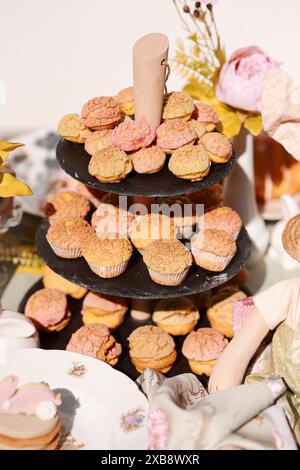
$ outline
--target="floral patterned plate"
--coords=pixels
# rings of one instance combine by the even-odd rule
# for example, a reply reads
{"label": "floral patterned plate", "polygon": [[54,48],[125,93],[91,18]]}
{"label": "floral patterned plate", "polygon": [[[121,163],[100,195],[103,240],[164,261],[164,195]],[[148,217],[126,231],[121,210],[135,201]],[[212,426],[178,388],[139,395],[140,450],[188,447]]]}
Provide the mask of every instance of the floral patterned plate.
{"label": "floral patterned plate", "polygon": [[93,358],[75,353],[58,350],[24,349],[0,354],[0,380],[6,376],[12,374],[17,376],[20,384],[31,382],[47,382],[52,389],[61,394],[62,402],[60,409],[63,431],[63,436],[60,449],[104,450],[130,450],[147,449],[147,440],[146,417],[148,409],[148,402],[146,398],[138,389],[135,383],[125,375],[105,363]]}

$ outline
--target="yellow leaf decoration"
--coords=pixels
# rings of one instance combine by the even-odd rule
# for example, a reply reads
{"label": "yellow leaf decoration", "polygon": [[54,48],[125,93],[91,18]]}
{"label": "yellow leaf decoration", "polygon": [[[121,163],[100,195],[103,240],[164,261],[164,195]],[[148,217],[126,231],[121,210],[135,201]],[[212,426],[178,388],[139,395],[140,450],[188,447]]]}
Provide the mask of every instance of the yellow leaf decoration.
{"label": "yellow leaf decoration", "polygon": [[255,136],[257,136],[262,132],[263,128],[263,124],[262,117],[260,114],[255,114],[257,115],[250,115],[246,118],[244,123],[244,127],[248,130]]}
{"label": "yellow leaf decoration", "polygon": [[4,173],[0,174],[0,197],[26,196],[28,196],[32,195],[32,191],[31,190],[26,184],[21,182],[13,175],[9,173]]}
{"label": "yellow leaf decoration", "polygon": [[9,153],[19,147],[21,147],[25,144],[19,143],[14,143],[0,140],[0,157],[3,163],[8,157]]}

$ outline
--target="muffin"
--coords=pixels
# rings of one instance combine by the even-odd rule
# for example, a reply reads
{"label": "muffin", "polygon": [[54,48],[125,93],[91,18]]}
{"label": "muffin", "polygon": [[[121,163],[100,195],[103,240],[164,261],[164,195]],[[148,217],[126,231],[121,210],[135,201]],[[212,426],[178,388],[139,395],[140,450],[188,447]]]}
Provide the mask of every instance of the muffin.
{"label": "muffin", "polygon": [[194,128],[190,123],[185,121],[181,119],[172,120],[166,121],[159,126],[157,130],[157,138],[156,145],[164,151],[165,153],[170,154],[176,149],[185,145],[190,145],[194,143],[197,137],[196,132]]}
{"label": "muffin", "polygon": [[25,307],[25,314],[35,325],[39,331],[52,332],[58,332],[65,328],[69,323],[71,319],[71,312],[68,307],[66,294],[56,289],[48,289],[44,288],[37,291],[29,297]]}
{"label": "muffin", "polygon": [[107,326],[111,331],[116,329],[123,323],[128,307],[127,303],[124,299],[102,294],[91,292],[89,292],[86,296],[83,301],[81,313],[82,315],[82,320],[84,324],[97,323],[101,323]]}
{"label": "muffin", "polygon": [[159,172],[164,166],[166,158],[165,154],[159,147],[155,146],[150,147],[141,149],[138,151],[131,154],[131,159],[133,166],[134,170],[138,173],[143,174],[153,174]]}
{"label": "muffin", "polygon": [[191,240],[191,250],[196,264],[202,268],[210,271],[219,272],[223,271],[228,265],[234,256],[237,250],[236,244],[233,238],[227,233],[221,230],[209,229],[195,235]]}
{"label": "muffin", "polygon": [[210,229],[215,229],[222,230],[231,235],[234,240],[237,239],[242,226],[242,222],[240,216],[234,210],[226,206],[222,206],[224,207],[217,208],[205,213],[200,220],[200,224],[203,223],[203,227],[205,230]]}
{"label": "muffin", "polygon": [[221,333],[210,328],[201,328],[196,331],[192,331],[185,339],[183,343],[182,350],[183,355],[187,358],[190,367],[193,372],[198,375],[204,374],[210,376],[213,368],[217,360],[229,342]]}
{"label": "muffin", "polygon": [[200,102],[196,102],[198,103],[195,103],[195,109],[192,115],[192,118],[198,121],[204,125],[206,129],[207,132],[212,132],[216,127],[216,126],[220,121],[218,116],[214,109],[209,105],[205,103]]}
{"label": "muffin", "polygon": [[181,297],[173,299],[163,299],[156,305],[153,314],[152,319],[155,324],[169,333],[174,336],[185,335],[191,332],[195,327],[200,317],[198,309],[196,307],[190,299],[186,297]]}
{"label": "muffin", "polygon": [[91,270],[101,278],[111,278],[116,277],[125,272],[132,254],[132,244],[126,239],[121,238],[117,239],[99,239],[95,234],[89,241],[82,246],[82,254],[89,266]]}
{"label": "muffin", "polygon": [[91,226],[84,220],[79,218],[73,219],[67,219],[61,222],[58,222],[50,226],[46,234],[46,238],[54,253],[61,258],[72,259],[78,258],[82,256],[82,244],[92,236],[95,234]]}
{"label": "muffin", "polygon": [[92,324],[85,325],[72,334],[72,336],[65,350],[77,353],[93,357],[114,366],[116,365],[121,354],[122,350],[121,344],[117,343],[114,337],[110,333],[106,325],[99,323],[90,323]]}
{"label": "muffin", "polygon": [[135,111],[134,102],[134,92],[133,87],[128,87],[124,89],[123,89],[114,97],[115,101],[119,104],[122,114],[123,113],[128,116],[130,116],[134,115]]}
{"label": "muffin", "polygon": [[187,122],[190,118],[195,108],[193,101],[190,95],[184,92],[172,92],[164,95],[162,115],[162,119],[165,120],[182,119]]}
{"label": "muffin", "polygon": [[147,367],[163,373],[167,373],[172,367],[177,357],[174,341],[172,337],[162,329],[156,326],[146,325],[135,329],[130,335],[128,339],[129,343],[129,354],[132,362],[138,372],[142,373]]}
{"label": "muffin", "polygon": [[92,132],[87,138],[85,142],[85,149],[88,154],[93,155],[99,150],[112,146],[111,135],[112,137],[112,129],[104,129],[104,130]]}
{"label": "muffin", "polygon": [[169,286],[177,286],[181,284],[187,275],[189,269],[192,264],[192,256],[189,250],[178,240],[157,240],[150,243],[144,251],[143,259],[148,269],[151,279],[158,284]]}
{"label": "muffin", "polygon": [[96,177],[100,182],[107,183],[117,183],[121,181],[126,178],[128,174],[132,171],[132,164],[129,156],[122,150],[116,147],[111,146],[100,150],[95,153],[90,160],[88,167],[88,171],[91,175]]}
{"label": "muffin", "polygon": [[131,228],[130,234],[130,238],[132,243],[140,252],[142,255],[146,248],[151,242],[155,240],[168,239],[176,239],[176,230],[173,222],[168,216],[159,214],[148,214],[140,217],[137,221]]}
{"label": "muffin", "polygon": [[111,204],[100,203],[97,209],[92,216],[91,223],[99,238],[128,238],[130,230],[131,225],[134,223],[135,219],[134,215],[122,208],[117,207]]}
{"label": "muffin", "polygon": [[231,143],[229,139],[224,135],[220,133],[216,132],[206,133],[200,140],[199,143],[201,143],[204,147],[208,153],[211,159],[215,163],[226,163],[231,157],[233,153],[233,148]]}
{"label": "muffin", "polygon": [[48,217],[50,224],[68,219],[75,218],[80,218],[84,219],[87,215],[90,210],[90,202],[84,197],[76,192],[70,191],[64,191],[58,193],[54,195],[49,198],[44,210],[45,216]]}
{"label": "muffin", "polygon": [[45,266],[43,276],[43,284],[46,289],[56,289],[71,297],[76,299],[80,299],[86,295],[87,289],[71,282],[65,279],[53,271],[47,266]]}
{"label": "muffin", "polygon": [[91,130],[86,127],[78,114],[68,114],[61,119],[58,126],[58,134],[65,139],[77,143],[84,143],[91,134]]}
{"label": "muffin", "polygon": [[232,338],[234,336],[233,323],[233,304],[238,301],[247,298],[243,291],[236,291],[228,295],[225,289],[222,297],[222,291],[215,296],[212,296],[210,300],[210,306],[207,311],[207,317],[210,324],[212,328],[218,331],[228,338]]}
{"label": "muffin", "polygon": [[195,205],[188,197],[184,196],[168,196],[170,197],[163,198],[159,200],[159,204],[160,210],[163,214],[165,209],[169,216],[174,222],[174,224],[177,230],[177,237],[189,239],[193,233],[193,229],[197,222],[197,209]]}
{"label": "muffin", "polygon": [[189,145],[175,150],[170,159],[168,166],[170,171],[177,177],[183,179],[187,179],[193,181],[201,181],[204,177],[208,175],[210,169],[211,163],[210,157],[202,145]]}
{"label": "muffin", "polygon": [[83,107],[81,113],[81,118],[85,126],[96,131],[106,129],[110,129],[116,126],[121,120],[122,116],[119,104],[111,97],[101,96],[90,99]]}
{"label": "muffin", "polygon": [[148,146],[154,141],[156,134],[154,129],[143,119],[135,121],[129,119],[120,124],[113,132],[112,139],[113,145],[127,152],[135,151]]}

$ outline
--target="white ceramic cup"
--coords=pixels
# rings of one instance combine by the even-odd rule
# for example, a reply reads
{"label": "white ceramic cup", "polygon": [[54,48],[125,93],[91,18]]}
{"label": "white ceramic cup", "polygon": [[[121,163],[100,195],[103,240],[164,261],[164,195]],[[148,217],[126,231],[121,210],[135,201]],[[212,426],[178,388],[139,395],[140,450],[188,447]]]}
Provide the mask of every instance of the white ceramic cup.
{"label": "white ceramic cup", "polygon": [[0,352],[18,349],[29,348],[38,348],[40,344],[38,333],[33,323],[24,315],[19,313],[3,310],[0,314]]}

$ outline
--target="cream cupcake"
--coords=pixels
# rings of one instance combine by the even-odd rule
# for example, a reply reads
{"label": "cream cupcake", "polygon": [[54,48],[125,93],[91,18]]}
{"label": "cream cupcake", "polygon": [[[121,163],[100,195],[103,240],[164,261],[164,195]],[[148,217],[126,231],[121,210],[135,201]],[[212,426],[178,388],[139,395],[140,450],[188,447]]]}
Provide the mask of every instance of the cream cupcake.
{"label": "cream cupcake", "polygon": [[220,272],[226,268],[236,253],[237,247],[233,238],[227,233],[221,230],[209,229],[195,235],[191,240],[191,250],[196,264],[201,267],[209,271]]}
{"label": "cream cupcake", "polygon": [[190,299],[186,297],[181,297],[173,299],[162,299],[155,307],[152,318],[153,322],[158,326],[162,328],[170,334],[174,336],[185,335],[191,332],[195,327],[200,317],[198,309]]}
{"label": "cream cupcake", "polygon": [[90,239],[94,234],[92,227],[83,219],[78,218],[76,219],[70,219],[55,223],[49,227],[46,236],[47,241],[56,255],[62,258],[71,259],[82,257],[82,244]]}
{"label": "cream cupcake", "polygon": [[176,229],[174,223],[168,216],[159,214],[148,214],[140,217],[137,221],[132,227],[130,233],[130,238],[132,243],[139,251],[142,255],[146,248],[151,242],[155,240],[170,239],[176,239]]}
{"label": "cream cupcake", "polygon": [[148,269],[151,279],[158,284],[169,286],[177,286],[181,284],[185,278],[192,263],[192,257],[190,252],[179,240],[157,240],[148,245],[144,252],[143,259]]}

